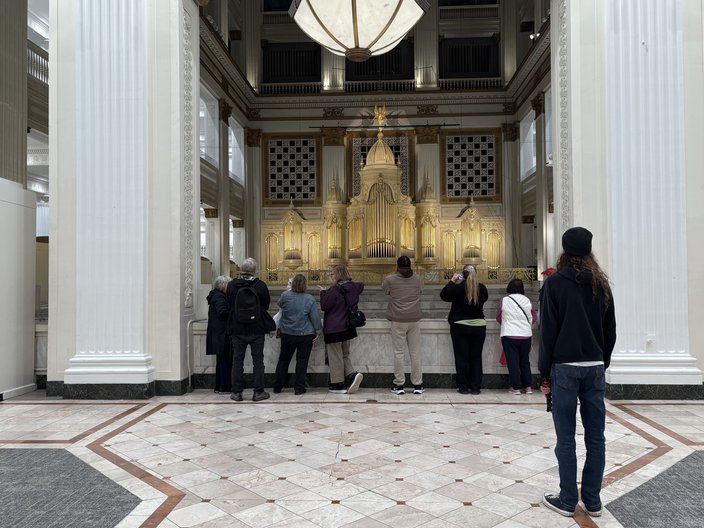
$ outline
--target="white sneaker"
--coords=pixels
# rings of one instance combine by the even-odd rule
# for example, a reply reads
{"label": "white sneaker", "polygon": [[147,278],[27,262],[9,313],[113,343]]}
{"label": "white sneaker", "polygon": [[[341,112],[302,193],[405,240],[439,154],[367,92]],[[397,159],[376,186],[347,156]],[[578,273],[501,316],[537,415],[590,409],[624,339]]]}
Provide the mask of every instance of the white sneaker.
{"label": "white sneaker", "polygon": [[512,388],[508,390],[508,393],[514,395],[521,395],[521,390],[519,389],[514,389]]}
{"label": "white sneaker", "polygon": [[397,395],[401,395],[405,394],[405,390],[403,386],[401,386],[393,385],[391,391],[392,393]]}
{"label": "white sneaker", "polygon": [[423,394],[425,390],[423,386],[424,385],[414,385],[414,388],[413,393],[416,394]]}
{"label": "white sneaker", "polygon": [[357,392],[363,379],[363,375],[361,373],[357,372],[354,377],[354,378],[347,391],[348,394],[353,394]]}

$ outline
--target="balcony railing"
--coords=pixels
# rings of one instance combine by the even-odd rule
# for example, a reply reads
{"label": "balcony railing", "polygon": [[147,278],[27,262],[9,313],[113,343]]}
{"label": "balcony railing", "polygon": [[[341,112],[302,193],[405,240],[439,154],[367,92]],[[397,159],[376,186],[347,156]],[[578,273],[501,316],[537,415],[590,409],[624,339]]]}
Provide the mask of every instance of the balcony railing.
{"label": "balcony railing", "polygon": [[441,6],[439,9],[441,20],[456,19],[479,18],[498,18],[499,14],[499,9],[497,5],[470,5],[466,6]]}
{"label": "balcony railing", "polygon": [[284,11],[282,12],[267,12],[263,14],[263,23],[266,24],[276,24],[274,25],[294,23],[288,12]]}
{"label": "balcony railing", "polygon": [[43,49],[34,43],[28,40],[27,43],[27,74],[48,85],[49,75],[49,64],[48,53]]}
{"label": "balcony railing", "polygon": [[345,92],[350,93],[359,93],[383,91],[390,92],[410,92],[415,90],[415,80],[372,80],[368,81],[345,81]]}
{"label": "balcony railing", "polygon": [[322,83],[318,82],[306,82],[302,83],[263,83],[260,88],[260,95],[274,95],[297,94],[310,94],[319,93],[322,88]]}
{"label": "balcony railing", "polygon": [[503,81],[501,77],[489,77],[487,78],[474,78],[452,79],[441,79],[438,81],[440,89],[447,90],[476,90],[501,89]]}

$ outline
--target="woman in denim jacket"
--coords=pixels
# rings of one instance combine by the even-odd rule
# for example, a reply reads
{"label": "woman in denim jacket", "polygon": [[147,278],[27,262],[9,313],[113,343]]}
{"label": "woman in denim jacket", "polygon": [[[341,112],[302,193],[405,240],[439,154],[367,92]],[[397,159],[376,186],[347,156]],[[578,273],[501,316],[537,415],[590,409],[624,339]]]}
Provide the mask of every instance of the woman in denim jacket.
{"label": "woman in denim jacket", "polygon": [[308,363],[313,345],[318,341],[318,334],[322,332],[321,316],[315,300],[312,295],[306,293],[307,283],[304,275],[299,274],[293,277],[290,291],[284,291],[278,301],[281,312],[279,327],[281,334],[281,347],[280,354],[276,369],[276,378],[273,389],[275,393],[280,393],[287,380],[289,366],[294,353],[296,354],[296,364],[294,386],[294,394],[299,395],[306,393],[305,382]]}

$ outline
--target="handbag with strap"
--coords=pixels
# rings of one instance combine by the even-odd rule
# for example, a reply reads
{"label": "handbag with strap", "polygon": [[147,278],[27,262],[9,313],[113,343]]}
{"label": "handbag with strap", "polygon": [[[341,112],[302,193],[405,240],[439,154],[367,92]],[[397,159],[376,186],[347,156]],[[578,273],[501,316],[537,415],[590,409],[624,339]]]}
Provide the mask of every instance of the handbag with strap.
{"label": "handbag with strap", "polygon": [[346,297],[345,289],[338,285],[343,297],[348,313],[348,325],[355,328],[362,327],[366,325],[366,317],[364,313],[356,307],[350,307]]}
{"label": "handbag with strap", "polygon": [[519,308],[526,318],[527,322],[532,326],[531,320],[530,319],[519,303],[513,298],[509,296],[506,297],[510,299],[519,307]]}

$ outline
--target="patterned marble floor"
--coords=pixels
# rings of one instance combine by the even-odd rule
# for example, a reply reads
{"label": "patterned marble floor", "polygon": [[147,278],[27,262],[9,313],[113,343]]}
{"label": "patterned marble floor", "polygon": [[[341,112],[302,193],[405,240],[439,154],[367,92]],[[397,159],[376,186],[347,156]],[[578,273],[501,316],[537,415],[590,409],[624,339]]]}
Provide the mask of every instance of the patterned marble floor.
{"label": "patterned marble floor", "polygon": [[[52,399],[39,392],[0,403],[0,448],[52,447],[69,451],[139,497],[142,501],[117,527],[131,527],[334,527],[515,528],[622,527],[608,510],[608,503],[652,478],[704,445],[704,402],[610,402],[607,407],[607,458],[603,497],[606,508],[602,517],[593,520],[579,509],[574,519],[562,517],[540,505],[543,490],[557,490],[557,466],[553,451],[555,436],[541,394],[514,396],[502,391],[485,391],[474,397],[443,390],[429,390],[423,395],[396,396],[384,390],[363,389],[355,395],[334,395],[318,389],[298,397],[286,391],[265,402],[230,402],[228,396],[200,390],[183,397],[161,397],[147,401],[92,402]],[[585,452],[578,442],[580,464]]]}

